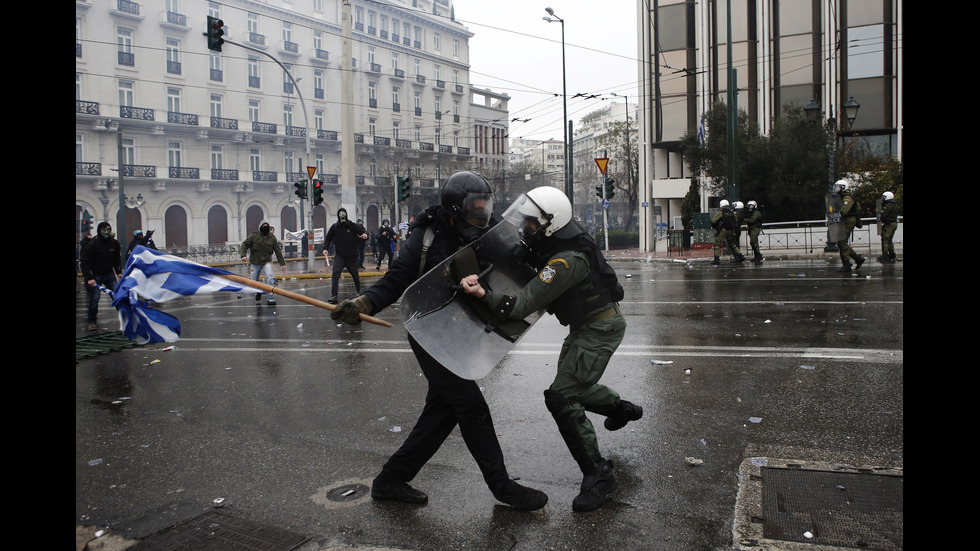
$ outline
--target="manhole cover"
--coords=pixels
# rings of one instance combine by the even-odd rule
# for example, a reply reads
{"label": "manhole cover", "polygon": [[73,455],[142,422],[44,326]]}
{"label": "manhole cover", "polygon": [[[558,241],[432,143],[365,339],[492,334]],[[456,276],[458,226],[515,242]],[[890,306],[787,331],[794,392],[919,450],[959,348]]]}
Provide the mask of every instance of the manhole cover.
{"label": "manhole cover", "polygon": [[765,538],[804,543],[883,551],[898,551],[903,549],[903,476],[855,472],[808,470],[793,468],[763,467],[761,471],[763,528]]}
{"label": "manhole cover", "polygon": [[265,525],[215,512],[209,511],[203,515],[150,536],[132,547],[132,551],[178,551],[189,550],[222,551],[226,550],[247,551],[287,551],[293,549],[306,541],[307,537]]}
{"label": "manhole cover", "polygon": [[326,493],[327,499],[336,502],[341,502],[350,501],[362,498],[370,493],[370,488],[362,484],[346,484],[330,490]]}

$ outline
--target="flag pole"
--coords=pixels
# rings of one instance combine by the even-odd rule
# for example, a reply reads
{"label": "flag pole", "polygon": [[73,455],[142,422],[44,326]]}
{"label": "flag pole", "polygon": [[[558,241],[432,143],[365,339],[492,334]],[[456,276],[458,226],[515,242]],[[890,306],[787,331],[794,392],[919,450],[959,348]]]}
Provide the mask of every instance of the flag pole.
{"label": "flag pole", "polygon": [[[337,306],[321,301],[293,292],[280,289],[276,287],[233,274],[221,274],[221,277],[258,289],[271,293],[280,295],[331,311],[335,310]],[[369,315],[363,313],[359,314],[362,321],[366,321],[373,324],[386,327],[392,327],[391,323]]]}

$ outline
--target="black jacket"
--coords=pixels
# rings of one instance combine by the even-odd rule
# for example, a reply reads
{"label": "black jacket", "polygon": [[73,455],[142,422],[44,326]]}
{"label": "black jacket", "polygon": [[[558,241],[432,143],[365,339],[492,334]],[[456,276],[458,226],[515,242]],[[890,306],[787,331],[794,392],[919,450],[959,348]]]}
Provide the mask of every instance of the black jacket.
{"label": "black jacket", "polygon": [[335,246],[337,256],[346,257],[357,256],[359,252],[359,243],[364,241],[360,236],[365,233],[364,227],[354,222],[347,221],[334,223],[329,229],[325,238],[324,245],[324,251],[328,250],[331,243]]}
{"label": "black jacket", "polygon": [[97,276],[103,276],[113,273],[121,273],[121,245],[115,238],[105,239],[99,235],[83,247],[80,254],[80,266],[85,282]]}
{"label": "black jacket", "polygon": [[[423,273],[429,271],[458,250],[465,244],[454,231],[450,223],[450,216],[441,206],[434,206],[417,216],[410,229],[410,234],[401,246],[399,254],[392,265],[380,280],[363,293],[371,300],[374,307],[373,312],[377,312],[397,301],[408,287],[419,277],[424,237],[429,226],[433,231],[433,241],[425,256]],[[492,217],[490,227],[498,221]]]}

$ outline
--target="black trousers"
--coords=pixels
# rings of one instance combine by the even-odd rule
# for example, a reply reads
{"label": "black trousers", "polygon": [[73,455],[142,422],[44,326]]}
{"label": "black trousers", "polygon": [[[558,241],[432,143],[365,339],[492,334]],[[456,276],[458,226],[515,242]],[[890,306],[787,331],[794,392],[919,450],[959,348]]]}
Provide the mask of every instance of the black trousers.
{"label": "black trousers", "polygon": [[334,297],[338,296],[339,283],[344,267],[352,276],[355,286],[355,290],[359,295],[361,289],[357,262],[358,260],[356,255],[343,257],[335,254],[332,269],[331,296]]}
{"label": "black trousers", "polygon": [[428,382],[428,391],[421,415],[402,446],[387,461],[379,476],[382,480],[408,482],[412,480],[435,453],[458,424],[464,441],[471,454],[476,461],[490,490],[495,493],[503,490],[509,479],[504,462],[503,456],[492,421],[488,405],[476,381],[460,378],[442,366],[428,354],[409,335],[409,342]]}

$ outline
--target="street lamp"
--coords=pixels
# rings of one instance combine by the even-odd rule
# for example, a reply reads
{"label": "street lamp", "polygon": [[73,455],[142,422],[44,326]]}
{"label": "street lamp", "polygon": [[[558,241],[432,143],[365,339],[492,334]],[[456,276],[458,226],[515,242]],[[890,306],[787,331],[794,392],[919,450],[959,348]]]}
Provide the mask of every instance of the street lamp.
{"label": "street lamp", "polygon": [[[843,109],[847,124],[846,128],[842,128],[838,125],[836,117],[831,116],[827,118],[825,126],[827,134],[828,166],[828,198],[833,192],[835,177],[834,173],[836,150],[836,138],[840,131],[848,129],[852,127],[860,105],[852,95],[844,105]],[[820,105],[815,100],[811,100],[804,108],[807,119],[811,124],[819,120],[821,113]],[[835,242],[830,239],[830,223],[828,219],[828,231],[827,242],[824,249],[825,252],[834,252],[838,250]],[[827,112],[833,114],[832,106]]]}
{"label": "street lamp", "polygon": [[572,206],[572,211],[574,214],[574,198],[570,175],[571,164],[569,139],[568,134],[567,96],[566,79],[564,23],[564,19],[558,17],[550,7],[546,7],[545,10],[551,17],[543,17],[542,19],[548,22],[560,22],[562,31],[562,60],[563,82],[563,116],[564,150],[563,154],[564,160],[564,166],[565,194],[567,195]]}

